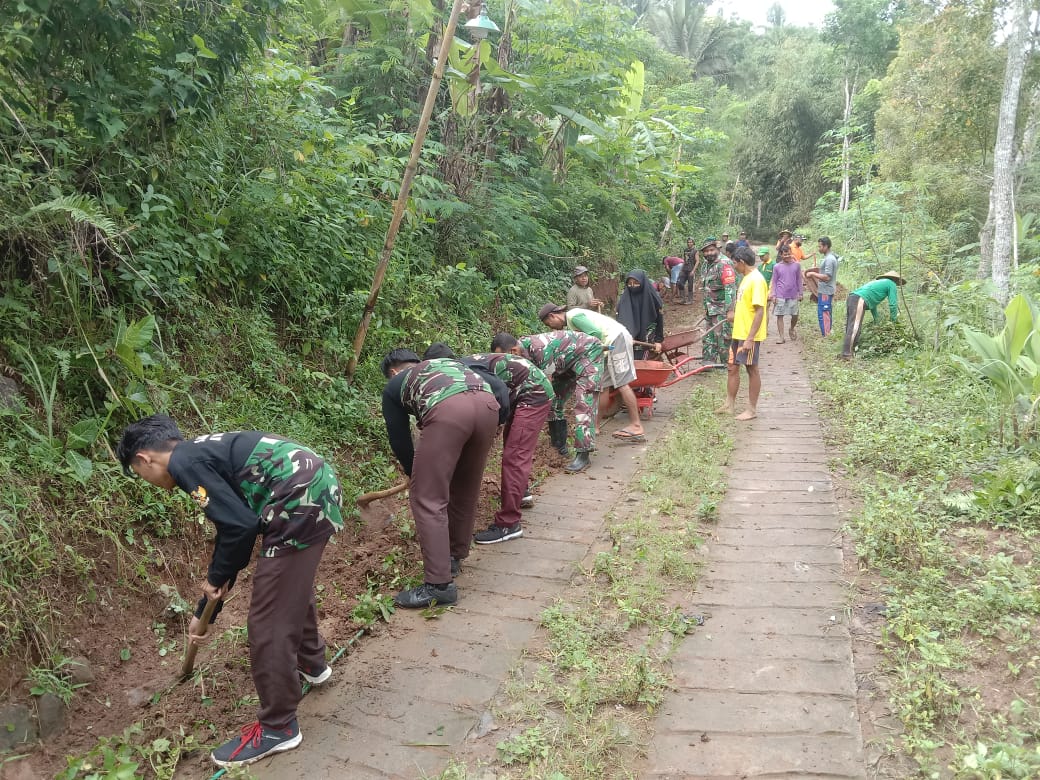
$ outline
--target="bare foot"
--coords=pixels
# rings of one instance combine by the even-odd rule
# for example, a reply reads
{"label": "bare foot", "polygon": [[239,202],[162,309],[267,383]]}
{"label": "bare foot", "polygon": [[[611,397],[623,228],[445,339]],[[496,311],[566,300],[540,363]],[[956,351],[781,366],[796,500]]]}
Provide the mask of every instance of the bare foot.
{"label": "bare foot", "polygon": [[728,404],[724,404],[715,410],[715,414],[732,414],[733,410],[732,405]]}
{"label": "bare foot", "polygon": [[754,408],[750,408],[745,411],[739,415],[735,417],[735,420],[741,421],[745,421],[757,418],[757,412]]}
{"label": "bare foot", "polygon": [[789,334],[789,337],[791,341],[796,341],[797,337],[795,331],[792,329]]}
{"label": "bare foot", "polygon": [[778,341],[777,343],[782,344],[786,343],[786,341],[782,336]]}

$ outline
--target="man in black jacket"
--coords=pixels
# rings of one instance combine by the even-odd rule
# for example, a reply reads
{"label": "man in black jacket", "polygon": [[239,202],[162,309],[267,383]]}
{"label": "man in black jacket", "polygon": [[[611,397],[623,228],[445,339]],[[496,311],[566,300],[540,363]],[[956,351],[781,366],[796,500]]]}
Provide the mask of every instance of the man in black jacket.
{"label": "man in black jacket", "polygon": [[234,584],[238,572],[248,565],[257,536],[261,537],[261,551],[254,576],[247,626],[252,677],[260,700],[258,720],[212,753],[213,762],[225,767],[244,765],[299,745],[302,739],[295,712],[301,696],[300,675],[313,684],[323,684],[332,673],[325,660],[325,643],[318,632],[314,580],[327,539],[343,527],[340,486],[330,465],[306,448],[271,434],[254,431],[217,433],[185,441],[174,421],[166,415],[152,415],[126,427],[116,450],[124,471],[168,491],[179,488],[190,495],[216,527],[217,537],[198,607],[188,627],[189,642],[202,643],[199,620],[208,599],[222,600]]}

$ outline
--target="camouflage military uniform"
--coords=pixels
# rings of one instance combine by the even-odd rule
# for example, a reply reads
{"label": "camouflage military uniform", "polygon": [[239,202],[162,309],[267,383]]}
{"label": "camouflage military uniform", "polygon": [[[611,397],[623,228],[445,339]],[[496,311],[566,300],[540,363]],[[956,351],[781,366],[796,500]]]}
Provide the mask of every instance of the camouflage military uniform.
{"label": "camouflage military uniform", "polygon": [[520,345],[534,363],[550,378],[555,394],[551,420],[564,420],[564,405],[570,394],[575,394],[575,416],[574,439],[575,449],[580,452],[588,452],[595,449],[597,399],[596,395],[600,386],[600,375],[603,369],[603,345],[596,337],[575,331],[554,331],[520,338]]}
{"label": "camouflage military uniform", "polygon": [[[407,365],[387,382],[382,394],[382,410],[392,450],[411,481],[409,501],[423,558],[425,583],[440,585],[451,582],[450,561],[452,557],[461,560],[468,557],[484,468],[498,427],[500,403],[491,384],[500,387],[508,408],[508,391],[491,373],[487,380],[455,359],[440,358]],[[414,416],[422,432],[418,445],[413,445],[409,424],[409,416]]]}
{"label": "camouflage military uniform", "polygon": [[554,399],[555,394],[551,382],[544,372],[527,359],[507,353],[491,353],[493,354],[474,355],[464,359],[467,363],[476,362],[488,368],[505,384],[509,391],[511,408],[519,405],[538,406]]}
{"label": "camouflage military uniform", "polygon": [[[702,279],[704,303],[706,312],[705,325],[706,334],[702,342],[704,361],[720,364],[727,363],[727,352],[731,337],[732,323],[724,322],[735,297],[736,281],[735,272],[729,260],[720,254],[714,262],[705,262]],[[721,320],[724,324],[711,331]]]}
{"label": "camouflage military uniform", "polygon": [[[170,455],[168,470],[177,485],[191,496],[217,528],[216,541],[206,580],[214,587],[234,584],[237,573],[248,564],[258,534],[262,537],[261,554],[254,570],[247,623],[251,669],[259,698],[258,721],[266,728],[283,729],[295,720],[301,690],[297,667],[315,675],[325,669],[325,643],[318,630],[314,578],[328,538],[343,526],[340,487],[331,467],[320,457],[300,445],[266,433],[251,431],[213,434],[178,443]],[[198,617],[205,603],[205,596],[196,611]]]}

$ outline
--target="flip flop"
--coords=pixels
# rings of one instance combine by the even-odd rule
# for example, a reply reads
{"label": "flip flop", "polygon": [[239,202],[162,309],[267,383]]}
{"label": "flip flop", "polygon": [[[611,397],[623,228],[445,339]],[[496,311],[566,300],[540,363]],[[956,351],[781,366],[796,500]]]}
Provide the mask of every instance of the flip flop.
{"label": "flip flop", "polygon": [[645,434],[636,434],[622,428],[621,430],[617,431],[612,434],[614,438],[633,443],[645,442],[646,438]]}

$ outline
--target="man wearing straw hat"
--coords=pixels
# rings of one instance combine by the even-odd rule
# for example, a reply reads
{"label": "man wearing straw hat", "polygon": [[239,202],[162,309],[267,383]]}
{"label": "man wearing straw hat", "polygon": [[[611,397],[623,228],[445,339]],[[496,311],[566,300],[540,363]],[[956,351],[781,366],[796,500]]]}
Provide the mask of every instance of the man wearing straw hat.
{"label": "man wearing straw hat", "polygon": [[847,360],[852,358],[860,337],[862,323],[866,310],[869,309],[875,322],[879,319],[877,308],[887,297],[889,306],[890,320],[893,322],[897,321],[898,311],[898,286],[905,284],[905,280],[895,271],[888,271],[870,282],[851,292],[847,300],[846,331],[841,358]]}

